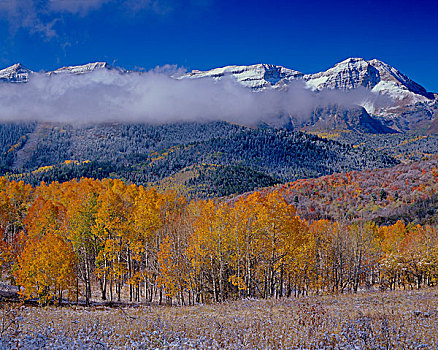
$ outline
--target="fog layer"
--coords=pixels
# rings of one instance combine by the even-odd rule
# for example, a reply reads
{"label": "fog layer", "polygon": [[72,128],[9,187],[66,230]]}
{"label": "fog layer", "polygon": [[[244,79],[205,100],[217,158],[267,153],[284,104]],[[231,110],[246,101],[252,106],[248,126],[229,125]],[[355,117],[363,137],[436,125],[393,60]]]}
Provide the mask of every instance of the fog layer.
{"label": "fog layer", "polygon": [[116,70],[101,70],[81,75],[65,74],[52,75],[34,74],[27,84],[0,83],[0,120],[32,120],[62,122],[105,122],[109,121],[159,123],[181,121],[202,121],[221,120],[251,125],[290,115],[306,118],[315,108],[334,104],[346,106],[355,105],[364,105],[383,106],[392,103],[386,97],[375,94],[364,88],[350,91],[327,90],[316,92],[307,89],[304,82],[299,80],[294,82],[285,90],[267,90],[255,92],[240,85],[231,77],[216,81],[209,79],[175,79],[157,70],[144,73],[121,73]]}

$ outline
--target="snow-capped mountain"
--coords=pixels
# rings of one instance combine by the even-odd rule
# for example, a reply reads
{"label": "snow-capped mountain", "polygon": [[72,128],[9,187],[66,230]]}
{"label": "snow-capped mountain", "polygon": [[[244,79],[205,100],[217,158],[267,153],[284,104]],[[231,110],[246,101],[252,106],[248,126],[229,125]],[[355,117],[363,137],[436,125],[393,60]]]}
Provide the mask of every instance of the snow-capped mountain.
{"label": "snow-capped mountain", "polygon": [[[246,87],[256,90],[284,88],[294,80],[303,80],[308,88],[316,92],[326,89],[341,90],[351,90],[359,88],[365,88],[376,94],[389,96],[393,102],[391,106],[378,108],[366,100],[360,106],[365,108],[366,112],[380,119],[385,125],[389,126],[395,131],[406,131],[421,128],[427,128],[431,121],[438,116],[437,102],[438,94],[431,93],[395,68],[377,59],[367,60],[360,58],[348,58],[328,70],[312,74],[305,74],[279,66],[265,65],[261,64],[248,66],[228,66],[207,71],[193,71],[180,78],[207,78],[220,79],[225,76],[231,76],[239,83]],[[329,116],[333,108],[328,108],[324,114],[326,118],[340,118],[339,112]],[[331,121],[325,125],[339,125],[339,122]],[[352,114],[356,113],[353,107]],[[346,118],[352,119],[353,115]],[[351,126],[351,120],[347,124]]]}
{"label": "snow-capped mountain", "polygon": [[[389,96],[393,102],[390,107],[377,107],[368,101],[360,104],[372,118],[380,119],[381,127],[367,127],[371,125],[361,112],[358,114],[354,106],[343,106],[348,109],[352,107],[350,116],[334,108],[323,108],[324,113],[316,112],[307,119],[314,120],[317,115],[325,120],[323,124],[315,120],[314,125],[324,125],[333,127],[343,124],[338,122],[339,118],[343,118],[345,123],[349,127],[359,120],[363,125],[358,129],[377,130],[386,130],[385,127],[389,127],[396,131],[408,131],[429,128],[433,120],[438,117],[438,94],[431,93],[395,68],[377,59],[367,60],[360,58],[349,58],[324,71],[312,74],[304,74],[298,71],[275,65],[265,64],[257,64],[246,66],[228,66],[205,71],[193,70],[192,72],[172,77],[176,79],[210,79],[219,80],[225,78],[235,79],[236,82],[255,91],[271,89],[286,89],[294,81],[301,81],[309,89],[318,92],[325,89],[346,90],[365,88],[376,94]],[[36,73],[18,63],[10,67],[0,70],[0,82],[25,83],[34,76],[41,74],[52,76],[62,74],[70,74],[79,75],[101,70],[110,70],[120,73],[128,74],[132,73],[141,74],[143,72],[135,72],[113,67],[105,62],[95,62],[83,65],[63,67],[50,72]],[[304,127],[304,125],[295,125],[295,127]],[[356,117],[361,114],[361,118]]]}
{"label": "snow-capped mountain", "polygon": [[89,63],[84,65],[72,66],[68,66],[60,68],[54,71],[48,72],[49,75],[56,74],[70,73],[71,74],[84,74],[92,72],[97,70],[101,70],[105,69],[107,70],[111,70],[116,69],[113,67],[105,62],[92,62],[94,63]]}
{"label": "snow-capped mountain", "polygon": [[3,81],[17,83],[23,83],[28,81],[29,80],[29,76],[34,73],[34,72],[29,69],[25,67],[20,63],[17,63],[0,71],[0,81]]}
{"label": "snow-capped mountain", "polygon": [[105,62],[96,62],[83,65],[62,67],[56,70],[43,73],[38,73],[31,70],[27,68],[20,63],[15,64],[0,71],[0,81],[6,82],[17,83],[25,83],[29,81],[31,75],[44,74],[50,75],[67,73],[70,74],[83,74],[92,72],[97,70],[101,70],[105,69],[110,70],[116,69],[122,72],[122,69],[115,68],[111,66]]}
{"label": "snow-capped mountain", "polygon": [[367,61],[361,58],[349,58],[337,64],[333,67],[325,71],[313,74],[308,74],[303,77],[309,87],[318,90],[326,88],[348,90],[360,87],[364,87],[374,92],[382,94],[387,94],[397,102],[409,103],[426,102],[434,98],[432,93],[427,92],[425,88],[418,84],[396,69],[385,63],[376,59]]}
{"label": "snow-capped mountain", "polygon": [[434,94],[426,91],[426,89],[390,65],[376,59],[366,61],[362,58],[348,58],[328,70],[312,74],[304,74],[298,71],[279,66],[263,64],[258,64],[247,66],[228,66],[205,71],[194,70],[179,78],[207,78],[220,79],[226,76],[231,76],[242,85],[256,90],[268,88],[277,88],[288,84],[293,80],[300,79],[304,80],[307,86],[313,90],[334,89],[349,90],[364,87],[376,93],[388,95],[397,102],[413,104],[419,102],[427,102],[435,98]]}
{"label": "snow-capped mountain", "polygon": [[[194,70],[184,75],[174,78],[181,79],[188,79],[211,78],[217,80],[227,77],[233,78],[243,86],[256,90],[284,87],[294,80],[304,80],[309,88],[313,90],[332,89],[346,90],[364,87],[376,93],[389,95],[397,102],[404,104],[414,104],[418,102],[427,102],[433,100],[437,97],[396,69],[385,63],[376,59],[367,61],[361,58],[348,58],[328,70],[312,74],[304,74],[298,71],[280,66],[267,64],[257,64],[246,66],[228,66],[205,71]],[[64,67],[45,73],[51,75],[63,73],[78,74],[84,74],[99,70],[115,70],[125,73],[130,73],[123,69],[113,67],[105,62],[95,62],[82,65]],[[0,71],[0,80],[8,82],[27,82],[31,74],[38,74],[25,67],[21,64],[17,63]]]}
{"label": "snow-capped mountain", "polygon": [[191,78],[189,79],[206,78],[221,79],[224,77],[231,77],[244,86],[255,90],[267,88],[277,88],[286,84],[292,80],[301,78],[303,73],[280,66],[265,64],[254,64],[256,65],[244,66],[228,66],[205,71],[195,70],[179,78]]}

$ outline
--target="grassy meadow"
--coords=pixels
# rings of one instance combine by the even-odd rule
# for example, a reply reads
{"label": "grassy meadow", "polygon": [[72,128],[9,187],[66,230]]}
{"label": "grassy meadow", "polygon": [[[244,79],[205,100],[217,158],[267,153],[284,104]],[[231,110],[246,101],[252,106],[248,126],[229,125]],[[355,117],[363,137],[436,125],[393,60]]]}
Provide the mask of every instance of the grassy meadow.
{"label": "grassy meadow", "polygon": [[2,320],[1,349],[436,349],[438,345],[438,288],[420,290],[363,293],[332,296],[311,296],[296,298],[257,300],[248,299],[214,304],[178,307],[135,304],[125,308],[95,307],[34,307],[3,304],[2,309]]}

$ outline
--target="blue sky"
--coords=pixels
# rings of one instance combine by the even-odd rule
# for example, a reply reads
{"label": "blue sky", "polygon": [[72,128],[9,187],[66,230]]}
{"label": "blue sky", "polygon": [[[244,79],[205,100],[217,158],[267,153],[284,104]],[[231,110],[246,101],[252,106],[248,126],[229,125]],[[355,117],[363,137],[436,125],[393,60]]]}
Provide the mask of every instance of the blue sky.
{"label": "blue sky", "polygon": [[186,68],[203,70],[232,64],[273,63],[308,73],[321,71],[348,57],[378,58],[394,66],[429,90],[438,92],[438,0],[383,0],[343,1],[291,0],[287,1],[173,0],[0,0],[0,66],[5,67],[19,61],[33,70],[51,70],[61,66],[81,64],[93,61],[105,61],[128,69],[139,68],[150,69],[168,64]]}

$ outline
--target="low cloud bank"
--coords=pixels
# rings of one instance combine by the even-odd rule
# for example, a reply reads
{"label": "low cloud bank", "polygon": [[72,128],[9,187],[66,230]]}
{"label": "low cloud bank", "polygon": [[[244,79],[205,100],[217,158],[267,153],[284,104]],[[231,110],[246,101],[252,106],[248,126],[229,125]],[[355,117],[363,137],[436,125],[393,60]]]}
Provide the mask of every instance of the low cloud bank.
{"label": "low cloud bank", "polygon": [[364,88],[350,91],[327,90],[316,92],[307,89],[304,82],[299,80],[291,84],[286,91],[270,90],[255,92],[240,85],[231,78],[214,81],[210,79],[175,79],[157,69],[151,72],[123,74],[115,70],[101,70],[82,75],[62,74],[48,76],[44,74],[36,74],[25,84],[0,83],[0,119],[9,121],[26,120],[78,123],[123,122],[161,123],[183,121],[206,121],[221,120],[249,125],[276,120],[282,116],[292,115],[305,118],[316,108],[336,104],[344,106],[361,105],[385,106],[393,103],[386,97],[375,94]]}

